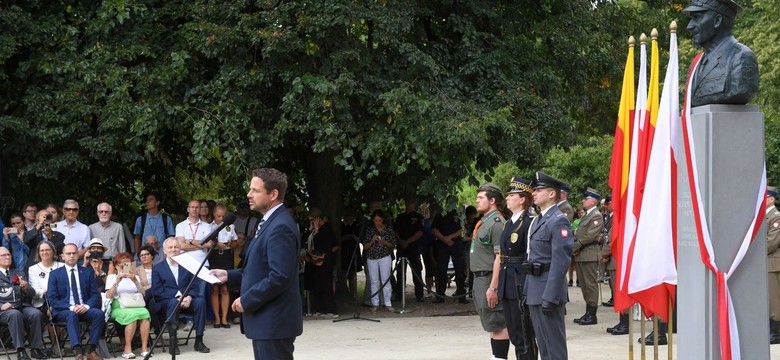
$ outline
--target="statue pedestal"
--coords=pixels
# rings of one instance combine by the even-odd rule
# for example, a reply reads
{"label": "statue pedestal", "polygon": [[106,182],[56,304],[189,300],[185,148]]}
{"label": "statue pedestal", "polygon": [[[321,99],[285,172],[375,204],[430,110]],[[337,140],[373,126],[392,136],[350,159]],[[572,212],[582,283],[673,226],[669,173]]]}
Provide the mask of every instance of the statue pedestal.
{"label": "statue pedestal", "polygon": [[[692,109],[692,129],[695,139],[701,192],[718,268],[725,272],[734,260],[745,233],[753,220],[757,189],[760,185],[764,153],[764,116],[755,105],[706,105]],[[683,135],[678,140],[678,275],[677,347],[679,359],[721,359],[717,316],[716,278],[702,262],[694,222],[691,197],[684,155]],[[728,282],[736,315],[742,359],[769,359],[768,327],[769,323],[767,285],[766,226],[762,224],[744,259]]]}

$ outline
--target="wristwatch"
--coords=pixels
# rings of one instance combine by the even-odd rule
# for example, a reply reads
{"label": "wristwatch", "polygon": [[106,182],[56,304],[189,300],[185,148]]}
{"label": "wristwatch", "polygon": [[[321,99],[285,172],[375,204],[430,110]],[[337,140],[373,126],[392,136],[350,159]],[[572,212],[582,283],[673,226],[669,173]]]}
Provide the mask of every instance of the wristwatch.
{"label": "wristwatch", "polygon": [[498,290],[498,288],[488,288],[489,291],[492,291],[497,292]]}
{"label": "wristwatch", "polygon": [[189,242],[188,243],[191,245],[193,245],[193,240],[191,239],[187,241]]}

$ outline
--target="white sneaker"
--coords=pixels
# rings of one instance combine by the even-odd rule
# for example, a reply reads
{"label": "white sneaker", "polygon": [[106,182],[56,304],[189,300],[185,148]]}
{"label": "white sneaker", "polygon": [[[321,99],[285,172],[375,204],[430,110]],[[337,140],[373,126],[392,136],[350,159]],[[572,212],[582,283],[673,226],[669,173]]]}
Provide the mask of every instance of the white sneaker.
{"label": "white sneaker", "polygon": [[185,325],[182,330],[186,332],[190,331],[191,329],[194,325],[192,321],[188,321]]}

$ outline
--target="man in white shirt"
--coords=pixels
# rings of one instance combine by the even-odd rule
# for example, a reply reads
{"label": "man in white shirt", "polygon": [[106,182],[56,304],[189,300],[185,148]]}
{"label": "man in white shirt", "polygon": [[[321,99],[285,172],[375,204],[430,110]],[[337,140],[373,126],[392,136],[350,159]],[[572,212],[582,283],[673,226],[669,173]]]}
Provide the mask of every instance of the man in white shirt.
{"label": "man in white shirt", "polygon": [[[200,219],[200,200],[191,200],[188,204],[187,210],[188,218],[176,225],[175,231],[176,237],[179,241],[180,248],[198,262],[206,261],[204,266],[208,268],[209,264],[206,258],[208,250],[212,245],[210,242],[203,246],[202,241],[212,230],[211,224],[205,222]],[[205,282],[199,284],[198,293],[199,296],[204,296],[205,288]]]}
{"label": "man in white shirt", "polygon": [[106,249],[102,259],[110,261],[118,253],[127,251],[124,230],[121,224],[111,221],[112,212],[112,208],[110,204],[104,202],[97,206],[97,212],[99,221],[90,225],[89,228],[91,235],[102,240]]}
{"label": "man in white shirt", "polygon": [[91,235],[89,227],[77,220],[79,212],[79,202],[68,198],[63,204],[64,219],[56,224],[56,230],[65,236],[64,244],[75,244],[78,249],[78,259],[81,259],[86,252],[91,238]]}

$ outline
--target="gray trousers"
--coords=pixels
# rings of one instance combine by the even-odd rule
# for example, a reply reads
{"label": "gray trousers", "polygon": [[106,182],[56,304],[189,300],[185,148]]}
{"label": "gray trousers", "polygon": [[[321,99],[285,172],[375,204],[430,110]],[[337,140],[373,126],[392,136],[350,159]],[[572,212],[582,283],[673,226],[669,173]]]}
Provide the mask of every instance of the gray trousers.
{"label": "gray trousers", "polygon": [[541,309],[541,305],[529,305],[530,314],[541,360],[567,360],[568,356],[565,329],[565,305],[560,305],[556,306],[552,315],[548,317],[543,314]]}
{"label": "gray trousers", "polygon": [[8,325],[9,331],[15,348],[20,348],[24,347],[25,341],[25,329],[30,337],[31,348],[36,349],[42,349],[43,345],[42,338],[42,331],[44,316],[40,310],[32,307],[23,307],[20,309],[11,309],[0,312],[0,322]]}

